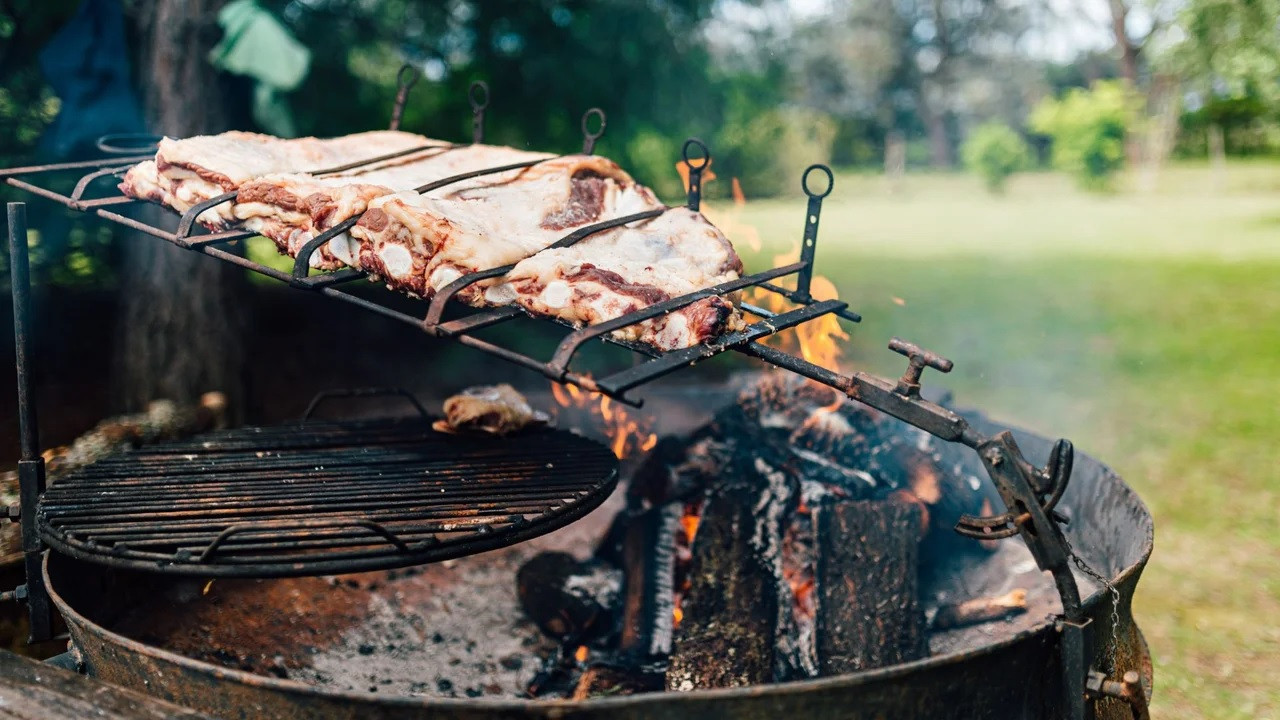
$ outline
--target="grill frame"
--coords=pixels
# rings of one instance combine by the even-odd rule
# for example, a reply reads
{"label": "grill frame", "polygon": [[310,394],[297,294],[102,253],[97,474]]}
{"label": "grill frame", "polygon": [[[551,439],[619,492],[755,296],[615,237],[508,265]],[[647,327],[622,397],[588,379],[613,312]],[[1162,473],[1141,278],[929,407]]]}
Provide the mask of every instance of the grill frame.
{"label": "grill frame", "polygon": [[42,539],[53,549],[76,558],[121,568],[199,577],[286,577],[383,570],[437,562],[504,547],[557,530],[594,510],[610,495],[618,482],[618,461],[604,445],[563,430],[541,429],[504,438],[445,435],[416,418],[352,421],[320,420],[216,432],[190,440],[147,447],[104,459],[66,477],[45,491],[35,518]]}

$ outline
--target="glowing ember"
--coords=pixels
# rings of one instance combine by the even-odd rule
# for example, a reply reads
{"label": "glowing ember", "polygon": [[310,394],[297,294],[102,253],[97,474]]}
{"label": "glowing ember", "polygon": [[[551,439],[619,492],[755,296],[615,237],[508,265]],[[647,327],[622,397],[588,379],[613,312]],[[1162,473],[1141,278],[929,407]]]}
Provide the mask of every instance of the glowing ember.
{"label": "glowing ember", "polygon": [[673,610],[673,622],[675,627],[679,626],[683,619],[683,612],[681,608],[677,606]]}
{"label": "glowing ember", "polygon": [[583,390],[575,386],[552,384],[552,394],[559,407],[583,409],[590,413],[610,440],[610,448],[620,460],[638,452],[648,452],[657,442],[657,435],[649,431],[651,420],[632,417],[624,408],[613,402],[611,398]]}
{"label": "glowing ember", "polygon": [[692,544],[697,532],[698,527],[700,520],[700,516],[692,514],[686,514],[681,519],[681,525],[688,543]]}
{"label": "glowing ember", "polygon": [[589,655],[589,650],[587,646],[579,646],[575,652],[575,659],[578,663],[582,663],[586,661]]}

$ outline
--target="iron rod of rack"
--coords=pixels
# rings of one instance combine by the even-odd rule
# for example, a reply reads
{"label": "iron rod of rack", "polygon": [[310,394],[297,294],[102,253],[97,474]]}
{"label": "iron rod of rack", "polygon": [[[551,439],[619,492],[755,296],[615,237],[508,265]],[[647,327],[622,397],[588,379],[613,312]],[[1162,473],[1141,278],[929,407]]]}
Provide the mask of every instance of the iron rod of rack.
{"label": "iron rod of rack", "polygon": [[20,597],[19,592],[25,593],[29,623],[28,643],[48,640],[53,634],[50,602],[41,571],[41,561],[44,549],[35,520],[39,501],[45,490],[45,462],[40,453],[36,408],[32,382],[30,347],[32,330],[29,253],[25,202],[7,203],[7,225],[10,255],[10,274],[13,311],[20,450],[18,466],[20,537],[26,583],[14,591],[14,597]]}

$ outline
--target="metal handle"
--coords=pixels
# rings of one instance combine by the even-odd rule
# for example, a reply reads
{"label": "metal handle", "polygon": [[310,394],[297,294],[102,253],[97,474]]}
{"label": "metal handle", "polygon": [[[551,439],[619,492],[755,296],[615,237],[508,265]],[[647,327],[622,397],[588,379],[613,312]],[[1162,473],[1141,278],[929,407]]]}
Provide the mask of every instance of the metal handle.
{"label": "metal handle", "polygon": [[305,421],[309,420],[320,405],[326,401],[337,398],[362,398],[384,396],[399,396],[403,398],[413,406],[424,420],[431,420],[432,418],[414,395],[403,388],[385,387],[369,387],[367,388],[356,388],[340,389],[323,391],[314,396],[304,413],[301,419]]}
{"label": "metal handle", "polygon": [[953,362],[942,356],[894,336],[890,341],[888,347],[893,351],[905,356],[909,359],[909,365],[895,387],[895,392],[910,397],[918,397],[920,388],[920,377],[925,367],[930,367],[947,374],[953,367]]}
{"label": "metal handle", "polygon": [[114,154],[133,154],[145,152],[153,152],[157,150],[159,141],[165,136],[147,133],[114,133],[100,136],[95,142],[96,148],[103,152]]}
{"label": "metal handle", "polygon": [[1149,720],[1150,716],[1146,691],[1140,673],[1134,670],[1126,671],[1120,681],[1111,680],[1104,673],[1094,670],[1089,672],[1086,684],[1086,692],[1095,699],[1112,698],[1121,700],[1129,705],[1134,720]]}
{"label": "metal handle", "polygon": [[399,550],[406,553],[410,551],[406,543],[383,525],[368,519],[342,519],[338,520],[304,519],[280,523],[246,523],[233,525],[223,530],[202,552],[197,558],[198,562],[207,562],[212,558],[227,539],[235,535],[253,532],[269,532],[285,530],[336,529],[351,527],[359,527],[367,529],[380,536]]}

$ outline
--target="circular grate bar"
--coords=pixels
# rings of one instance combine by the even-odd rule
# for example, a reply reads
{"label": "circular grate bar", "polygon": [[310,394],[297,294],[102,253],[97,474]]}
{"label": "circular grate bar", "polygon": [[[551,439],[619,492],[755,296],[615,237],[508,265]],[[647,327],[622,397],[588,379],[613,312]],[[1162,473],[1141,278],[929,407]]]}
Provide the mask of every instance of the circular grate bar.
{"label": "circular grate bar", "polygon": [[153,446],[105,458],[58,481],[43,495],[37,518],[41,535],[55,550],[81,559],[120,567],[206,577],[279,577],[354,572],[424,564],[504,547],[558,529],[598,507],[616,486],[617,458],[603,445],[562,430],[544,429],[503,437],[439,434],[420,418],[350,422],[320,421],[212,432],[190,440]]}

